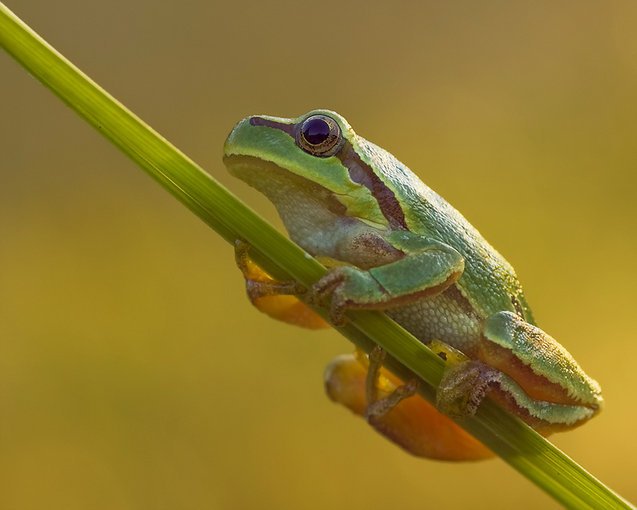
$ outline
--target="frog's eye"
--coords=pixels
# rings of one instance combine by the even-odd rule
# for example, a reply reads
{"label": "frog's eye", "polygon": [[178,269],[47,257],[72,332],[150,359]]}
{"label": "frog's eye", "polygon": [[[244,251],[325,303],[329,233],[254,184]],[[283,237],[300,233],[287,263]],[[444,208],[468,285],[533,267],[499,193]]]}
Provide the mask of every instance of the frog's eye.
{"label": "frog's eye", "polygon": [[313,115],[304,120],[298,130],[296,138],[297,145],[309,154],[320,157],[328,157],[333,155],[340,149],[342,138],[340,128],[334,119],[325,115]]}

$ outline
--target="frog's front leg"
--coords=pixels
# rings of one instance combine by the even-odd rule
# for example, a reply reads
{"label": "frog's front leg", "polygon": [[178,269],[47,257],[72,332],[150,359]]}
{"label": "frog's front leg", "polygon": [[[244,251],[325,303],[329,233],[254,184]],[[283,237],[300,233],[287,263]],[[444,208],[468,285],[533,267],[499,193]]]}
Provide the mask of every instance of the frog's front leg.
{"label": "frog's front leg", "polygon": [[406,232],[400,232],[390,235],[387,239],[400,255],[390,262],[363,269],[355,266],[340,266],[333,268],[312,287],[311,296],[315,302],[322,302],[327,296],[331,296],[330,315],[332,322],[338,325],[343,324],[345,311],[349,309],[374,309],[383,310],[402,305],[442,292],[458,279],[464,270],[464,260],[461,254],[448,245]]}
{"label": "frog's front leg", "polygon": [[603,401],[598,383],[586,375],[574,359],[558,342],[543,331],[512,312],[502,311],[487,318],[484,324],[482,338],[475,348],[473,360],[461,362],[448,368],[438,390],[438,408],[451,415],[473,414],[488,390],[495,400],[539,431],[546,434],[575,427],[595,415],[600,409]]}
{"label": "frog's front leg", "polygon": [[319,315],[297,297],[307,290],[294,281],[280,281],[273,278],[253,261],[249,256],[250,245],[238,239],[235,243],[235,261],[245,280],[247,295],[253,305],[258,309],[273,318],[291,324],[313,329],[325,328],[329,326]]}

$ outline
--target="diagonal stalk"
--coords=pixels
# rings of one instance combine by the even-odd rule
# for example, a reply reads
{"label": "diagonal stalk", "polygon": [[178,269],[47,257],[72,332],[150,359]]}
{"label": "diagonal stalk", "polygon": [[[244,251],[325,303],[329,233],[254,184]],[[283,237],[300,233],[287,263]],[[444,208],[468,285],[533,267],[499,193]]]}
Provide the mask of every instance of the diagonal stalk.
{"label": "diagonal stalk", "polygon": [[[191,160],[79,70],[25,24],[0,2],[0,45],[21,65],[140,166],[169,192],[228,241],[243,239],[253,246],[255,260],[274,276],[283,279],[293,278],[308,287],[325,273],[324,268],[244,205]],[[584,509],[603,508],[632,508],[630,504],[526,425],[487,400],[481,406],[476,417],[463,420],[460,424],[513,467],[567,507]],[[392,356],[386,362],[391,370],[404,377],[413,372],[428,384],[422,386],[421,394],[431,402],[443,372],[443,362],[419,341],[383,314],[374,312],[351,313],[351,324],[338,330],[367,352],[377,343]]]}

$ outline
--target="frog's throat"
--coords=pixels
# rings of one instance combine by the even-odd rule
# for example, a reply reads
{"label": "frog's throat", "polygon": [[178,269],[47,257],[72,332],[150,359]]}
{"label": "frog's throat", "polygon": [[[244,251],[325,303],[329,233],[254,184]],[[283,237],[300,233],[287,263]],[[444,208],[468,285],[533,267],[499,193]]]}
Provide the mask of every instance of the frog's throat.
{"label": "frog's throat", "polygon": [[334,221],[334,217],[351,217],[351,213],[346,206],[347,197],[340,195],[316,182],[290,172],[274,163],[256,157],[243,155],[224,156],[224,163],[231,174],[265,195],[276,208],[289,231],[294,230],[291,225],[298,223],[300,217],[304,217],[309,222],[327,223]]}

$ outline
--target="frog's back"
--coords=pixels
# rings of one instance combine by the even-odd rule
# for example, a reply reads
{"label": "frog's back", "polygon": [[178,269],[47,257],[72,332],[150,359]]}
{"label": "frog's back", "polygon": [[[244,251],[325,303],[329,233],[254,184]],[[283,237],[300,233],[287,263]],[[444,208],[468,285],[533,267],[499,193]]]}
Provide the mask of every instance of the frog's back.
{"label": "frog's back", "polygon": [[459,289],[475,310],[485,317],[502,310],[506,310],[522,313],[529,322],[533,322],[532,315],[524,297],[522,289],[512,266],[482,236],[460,213],[443,198],[426,185],[407,167],[388,152],[358,136],[357,143],[363,160],[377,168],[381,179],[404,206],[405,220],[408,228],[411,232],[430,237],[449,245],[462,254],[465,260],[465,270],[458,282]]}

